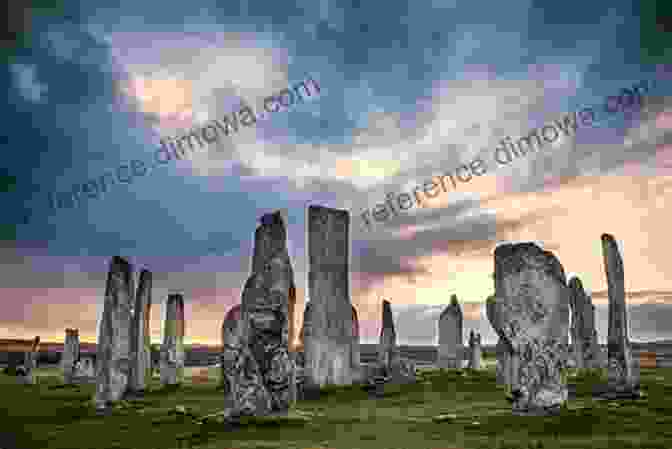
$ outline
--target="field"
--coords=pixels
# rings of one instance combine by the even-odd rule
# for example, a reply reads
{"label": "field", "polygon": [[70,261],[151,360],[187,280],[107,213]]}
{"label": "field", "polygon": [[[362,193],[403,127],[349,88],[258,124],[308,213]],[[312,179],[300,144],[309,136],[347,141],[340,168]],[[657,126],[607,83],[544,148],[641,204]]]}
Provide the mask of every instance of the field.
{"label": "field", "polygon": [[579,448],[583,449],[654,448],[667,449],[672,447],[672,368],[642,369],[642,387],[646,396],[638,401],[610,403],[592,400],[589,393],[593,383],[603,381],[596,377],[570,377],[570,384],[576,384],[576,396],[557,417],[513,417],[502,387],[496,385],[492,361],[488,360],[487,369],[480,372],[421,370],[421,381],[414,385],[386,389],[386,397],[375,400],[359,387],[325,389],[319,400],[299,401],[287,418],[270,418],[253,420],[234,427],[204,416],[222,410],[222,393],[216,390],[218,380],[216,368],[190,368],[184,386],[176,391],[162,391],[155,378],[152,391],[141,400],[124,402],[109,416],[96,416],[87,403],[93,394],[94,385],[64,388],[56,368],[38,368],[39,384],[35,386],[17,386],[16,378],[0,375],[0,449],[164,449],[183,448],[216,449],[244,448],[431,449]]}

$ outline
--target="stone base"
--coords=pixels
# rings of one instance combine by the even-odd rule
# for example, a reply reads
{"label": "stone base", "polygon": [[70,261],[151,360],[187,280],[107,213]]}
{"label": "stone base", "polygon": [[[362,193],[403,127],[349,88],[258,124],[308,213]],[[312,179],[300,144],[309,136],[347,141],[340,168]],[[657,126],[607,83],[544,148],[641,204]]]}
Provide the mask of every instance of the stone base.
{"label": "stone base", "polygon": [[635,400],[640,398],[641,394],[638,386],[623,386],[601,385],[593,388],[592,397],[596,400]]}
{"label": "stone base", "polygon": [[515,416],[555,416],[559,415],[561,410],[561,406],[555,406],[547,408],[540,408],[518,409],[513,409],[511,413]]}

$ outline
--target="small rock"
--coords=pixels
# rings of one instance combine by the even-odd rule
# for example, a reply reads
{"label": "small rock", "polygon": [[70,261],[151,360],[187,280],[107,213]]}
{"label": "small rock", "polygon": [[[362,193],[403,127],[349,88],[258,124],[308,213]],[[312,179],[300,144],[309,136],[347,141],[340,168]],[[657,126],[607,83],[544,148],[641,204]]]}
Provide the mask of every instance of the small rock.
{"label": "small rock", "polygon": [[431,419],[435,422],[442,422],[451,421],[457,419],[457,415],[455,414],[441,414],[436,416],[435,416]]}

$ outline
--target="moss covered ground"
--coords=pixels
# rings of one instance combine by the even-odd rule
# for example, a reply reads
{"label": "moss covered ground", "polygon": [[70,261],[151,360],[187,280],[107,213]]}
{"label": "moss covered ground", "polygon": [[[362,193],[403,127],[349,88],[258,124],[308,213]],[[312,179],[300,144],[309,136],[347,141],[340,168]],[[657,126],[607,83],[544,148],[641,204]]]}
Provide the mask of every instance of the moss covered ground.
{"label": "moss covered ground", "polygon": [[387,389],[385,398],[373,399],[359,387],[325,389],[319,400],[299,401],[287,418],[255,419],[232,428],[214,417],[206,418],[222,409],[222,393],[216,390],[218,379],[216,369],[187,369],[187,381],[178,391],[162,391],[155,378],[150,392],[141,400],[125,401],[109,416],[97,416],[88,404],[95,386],[64,387],[56,369],[38,369],[39,384],[35,386],[17,385],[16,378],[0,375],[0,449],[19,449],[170,449],[177,448],[212,449],[250,448],[419,449],[444,449],[567,448],[586,449],[651,448],[668,449],[672,447],[672,368],[642,369],[642,387],[646,395],[641,400],[616,402],[593,401],[590,395],[592,384],[605,380],[597,376],[569,376],[570,383],[576,385],[577,397],[556,417],[513,417],[503,388],[496,385],[492,364],[482,372],[421,370],[421,381],[416,384]]}

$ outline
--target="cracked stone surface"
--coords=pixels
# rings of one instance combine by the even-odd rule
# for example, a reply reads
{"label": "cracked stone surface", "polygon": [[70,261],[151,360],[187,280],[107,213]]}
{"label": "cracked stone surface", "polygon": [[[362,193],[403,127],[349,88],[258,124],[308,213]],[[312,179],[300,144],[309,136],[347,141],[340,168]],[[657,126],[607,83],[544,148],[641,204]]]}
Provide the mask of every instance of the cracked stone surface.
{"label": "cracked stone surface", "polygon": [[122,258],[115,255],[110,264],[110,268],[107,280],[102,318],[100,322],[96,362],[96,391],[93,399],[97,409],[107,409],[112,403],[121,400],[127,389],[130,367],[130,328],[133,292],[132,265]]}
{"label": "cracked stone surface", "polygon": [[569,293],[563,268],[558,260],[551,252],[543,250],[533,243],[503,244],[495,249],[495,297],[489,298],[486,308],[490,322],[504,343],[503,347],[508,351],[512,367],[511,391],[513,398],[512,409],[515,414],[537,414],[556,413],[567,399],[568,389],[563,377],[563,371],[566,367],[569,324]]}
{"label": "cracked stone surface", "polygon": [[450,304],[444,309],[439,318],[439,342],[437,366],[440,368],[461,368],[462,357],[463,353],[463,314],[456,295],[451,295]]}
{"label": "cracked stone surface", "polygon": [[286,412],[296,396],[295,367],[294,361],[289,352],[289,302],[295,288],[293,272],[286,245],[286,231],[280,211],[262,216],[260,225],[255,233],[255,245],[253,263],[253,271],[244,286],[240,308],[235,308],[228,314],[223,327],[223,341],[222,368],[225,405],[231,416],[262,416],[279,412]]}

